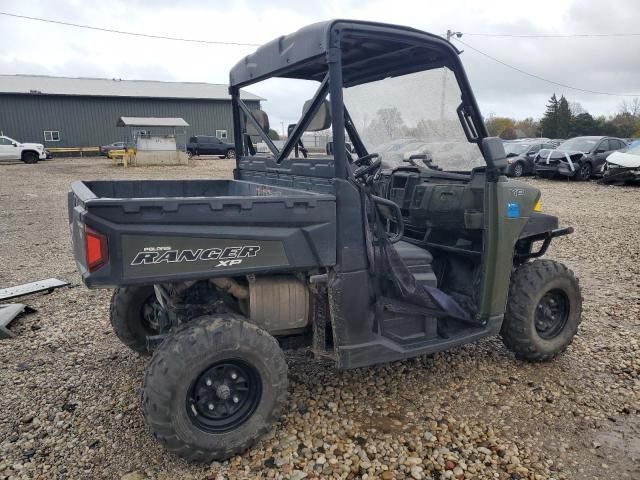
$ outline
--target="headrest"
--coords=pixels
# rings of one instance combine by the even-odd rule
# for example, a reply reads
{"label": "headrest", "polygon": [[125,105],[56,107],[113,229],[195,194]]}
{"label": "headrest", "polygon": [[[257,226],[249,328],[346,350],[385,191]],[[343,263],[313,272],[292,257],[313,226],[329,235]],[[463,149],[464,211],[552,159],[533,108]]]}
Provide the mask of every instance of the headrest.
{"label": "headrest", "polygon": [[[329,101],[325,99],[320,105],[310,123],[306,129],[306,131],[320,131],[328,129],[331,125],[331,112],[330,105]],[[313,100],[309,100],[305,102],[303,109],[303,115],[307,112],[311,105]]]}
{"label": "headrest", "polygon": [[[261,110],[253,110],[251,113],[256,120],[260,125],[264,133],[268,133],[270,127],[267,113]],[[249,119],[246,119],[246,134],[252,136],[259,136],[260,133]]]}

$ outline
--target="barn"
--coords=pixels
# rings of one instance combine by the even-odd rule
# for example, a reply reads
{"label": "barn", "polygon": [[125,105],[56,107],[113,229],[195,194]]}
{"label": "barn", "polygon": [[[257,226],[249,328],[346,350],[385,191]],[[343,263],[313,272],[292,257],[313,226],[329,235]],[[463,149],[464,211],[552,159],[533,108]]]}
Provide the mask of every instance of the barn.
{"label": "barn", "polygon": [[[43,143],[47,148],[82,147],[94,147],[126,139],[127,130],[116,126],[119,117],[181,117],[188,123],[187,136],[198,135],[209,135],[232,141],[233,129],[231,101],[227,85],[221,84],[90,78],[75,78],[29,75],[0,75],[0,133],[22,142]],[[251,109],[260,107],[261,98],[244,90],[240,96]]]}

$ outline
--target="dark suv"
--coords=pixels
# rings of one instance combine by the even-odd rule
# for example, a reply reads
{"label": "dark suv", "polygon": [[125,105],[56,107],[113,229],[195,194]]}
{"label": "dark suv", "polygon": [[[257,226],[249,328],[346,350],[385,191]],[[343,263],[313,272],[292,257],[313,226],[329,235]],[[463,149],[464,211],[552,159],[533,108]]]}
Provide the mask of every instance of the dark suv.
{"label": "dark suv", "polygon": [[551,178],[558,175],[579,180],[588,180],[594,175],[602,174],[607,156],[615,151],[627,148],[626,142],[619,138],[599,136],[583,136],[567,140],[554,149],[542,149],[536,156],[534,162],[536,175],[546,178]]}
{"label": "dark suv", "polygon": [[201,155],[214,155],[229,158],[235,158],[235,148],[234,144],[224,142],[220,139],[214,136],[204,136],[200,135],[198,136],[191,137],[187,145],[187,152],[189,157]]}
{"label": "dark suv", "polygon": [[553,149],[554,145],[546,141],[532,140],[522,141],[505,142],[504,146],[507,156],[508,166],[506,170],[507,175],[513,177],[520,177],[524,175],[529,175],[534,173],[534,159],[537,153],[542,149]]}

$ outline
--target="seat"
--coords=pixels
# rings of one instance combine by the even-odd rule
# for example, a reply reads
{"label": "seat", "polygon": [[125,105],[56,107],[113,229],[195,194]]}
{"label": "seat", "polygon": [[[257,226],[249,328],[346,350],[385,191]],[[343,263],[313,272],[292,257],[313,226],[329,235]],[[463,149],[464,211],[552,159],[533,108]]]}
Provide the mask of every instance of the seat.
{"label": "seat", "polygon": [[402,260],[409,270],[414,276],[417,282],[428,286],[437,287],[437,280],[431,265],[433,258],[430,252],[420,247],[404,241],[399,241],[393,245]]}
{"label": "seat", "polygon": [[416,245],[404,241],[400,241],[394,244],[394,247],[407,267],[426,265],[430,265],[433,259],[433,258],[430,252]]}

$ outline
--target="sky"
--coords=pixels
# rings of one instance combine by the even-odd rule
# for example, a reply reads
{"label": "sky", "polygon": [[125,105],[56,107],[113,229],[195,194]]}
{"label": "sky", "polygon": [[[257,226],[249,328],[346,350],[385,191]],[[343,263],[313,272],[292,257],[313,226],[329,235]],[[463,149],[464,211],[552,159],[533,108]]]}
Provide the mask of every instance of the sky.
{"label": "sky", "polygon": [[[411,1],[349,0],[328,0],[321,2],[246,0],[215,2],[204,0],[114,0],[90,3],[83,0],[0,0],[0,11],[108,28],[157,35],[260,44],[314,22],[336,18],[349,18],[401,24],[442,35],[449,29],[463,32],[461,40],[503,62],[545,78],[584,89],[622,94],[640,93],[640,36],[551,38],[484,37],[472,33],[507,34],[589,34],[640,33],[640,11],[637,0],[539,0],[535,2],[520,2],[512,0],[415,0]],[[229,69],[244,56],[254,51],[256,47],[195,44],[106,33],[0,16],[0,74],[37,74],[63,76],[227,83]],[[457,44],[483,116],[542,117],[547,100],[553,93],[562,94],[594,115],[615,113],[625,97],[583,93],[532,78],[501,65],[462,45]],[[312,86],[275,79],[248,90],[265,98],[278,123],[295,121],[300,112],[299,100],[311,97]]]}

